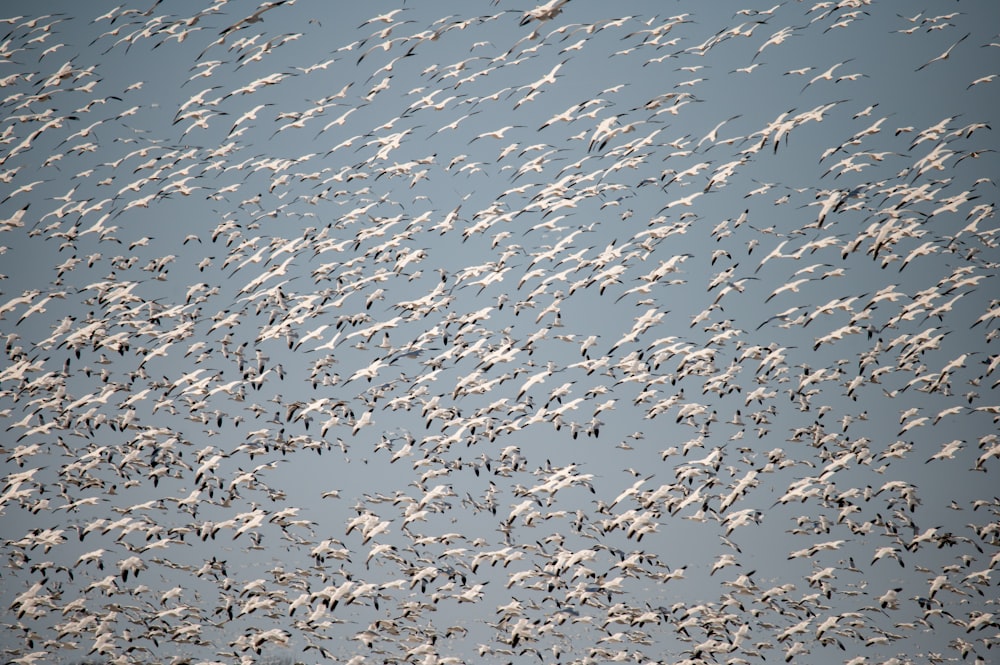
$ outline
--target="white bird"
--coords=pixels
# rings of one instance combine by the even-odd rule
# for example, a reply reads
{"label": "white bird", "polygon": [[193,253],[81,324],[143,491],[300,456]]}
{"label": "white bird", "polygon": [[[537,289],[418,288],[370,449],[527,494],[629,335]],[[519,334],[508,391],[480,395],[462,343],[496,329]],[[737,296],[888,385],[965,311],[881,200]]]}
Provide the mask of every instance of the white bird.
{"label": "white bird", "polygon": [[950,46],[943,52],[939,55],[933,58],[927,62],[919,66],[915,71],[920,71],[935,62],[946,60],[949,58],[951,51],[972,34],[968,33]]}
{"label": "white bird", "polygon": [[562,12],[562,9],[570,0],[550,0],[545,3],[525,12],[520,21],[520,25],[523,26],[534,20],[543,21],[551,20],[557,16]]}
{"label": "white bird", "polygon": [[485,132],[478,135],[469,141],[470,144],[479,139],[490,138],[502,139],[506,133],[512,129],[524,127],[520,125],[508,125],[499,129]]}

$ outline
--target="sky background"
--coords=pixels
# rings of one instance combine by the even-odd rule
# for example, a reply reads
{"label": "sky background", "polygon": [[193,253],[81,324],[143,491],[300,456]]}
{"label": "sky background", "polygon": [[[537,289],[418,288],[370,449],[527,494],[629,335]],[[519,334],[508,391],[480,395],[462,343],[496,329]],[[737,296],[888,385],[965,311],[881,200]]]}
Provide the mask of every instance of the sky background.
{"label": "sky background", "polygon": [[742,662],[875,663],[989,659],[995,639],[997,388],[996,110],[1000,11],[992,2],[791,2],[748,8],[741,3],[565,2],[555,16],[515,3],[229,2],[143,4],[5,3],[0,42],[0,288],[2,457],[0,644],[8,661],[232,662],[278,658],[367,662]]}

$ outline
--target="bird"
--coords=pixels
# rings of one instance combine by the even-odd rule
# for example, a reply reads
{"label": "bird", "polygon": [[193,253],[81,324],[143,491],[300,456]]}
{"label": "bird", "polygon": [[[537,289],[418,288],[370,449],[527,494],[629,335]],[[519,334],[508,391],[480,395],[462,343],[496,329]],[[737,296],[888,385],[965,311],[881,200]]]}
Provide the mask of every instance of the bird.
{"label": "bird", "polygon": [[506,133],[513,129],[523,127],[518,125],[507,125],[496,130],[488,131],[480,134],[472,138],[468,143],[469,144],[481,139],[490,138],[502,139]]}
{"label": "bird", "polygon": [[263,14],[269,11],[287,3],[294,3],[295,0],[271,0],[261,4],[255,12],[223,29],[219,34],[224,38],[234,31],[243,29],[249,24],[258,23],[263,21]]}
{"label": "bird", "polygon": [[561,14],[565,5],[568,4],[569,0],[551,0],[545,3],[525,12],[520,20],[519,25],[524,26],[533,21],[547,21],[556,17]]}
{"label": "bird", "polygon": [[939,55],[935,57],[916,68],[918,72],[922,70],[935,62],[943,61],[948,59],[952,50],[971,35],[971,33],[966,33],[965,35],[955,42]]}

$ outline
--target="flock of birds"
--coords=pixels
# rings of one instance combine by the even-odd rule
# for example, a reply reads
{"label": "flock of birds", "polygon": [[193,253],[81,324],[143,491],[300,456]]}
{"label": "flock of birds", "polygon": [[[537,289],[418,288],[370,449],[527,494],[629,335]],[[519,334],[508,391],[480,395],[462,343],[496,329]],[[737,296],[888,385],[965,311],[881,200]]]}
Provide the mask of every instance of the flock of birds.
{"label": "flock of birds", "polygon": [[995,141],[997,13],[990,0],[905,5],[857,0],[787,0],[753,10],[728,3],[550,1],[530,8],[500,0],[459,3],[443,18],[413,4],[155,0],[151,7],[120,6],[0,18],[0,273],[2,480],[0,491],[0,648],[7,663],[160,662],[530,663],[994,663],[999,657],[1000,504],[995,478],[1000,460],[1000,304]]}

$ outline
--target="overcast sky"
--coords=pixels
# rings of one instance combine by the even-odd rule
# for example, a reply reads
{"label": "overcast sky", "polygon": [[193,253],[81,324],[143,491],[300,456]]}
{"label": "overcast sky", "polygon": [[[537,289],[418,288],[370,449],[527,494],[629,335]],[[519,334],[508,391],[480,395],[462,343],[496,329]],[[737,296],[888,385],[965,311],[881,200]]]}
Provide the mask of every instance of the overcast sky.
{"label": "overcast sky", "polygon": [[286,657],[301,661],[512,662],[728,662],[875,663],[989,659],[995,638],[998,429],[996,133],[1000,9],[992,2],[780,2],[769,9],[728,2],[368,3],[218,1],[214,3],[5,3],[0,42],[0,274],[0,320],[6,359],[0,366],[0,417],[5,431],[0,519],[6,561],[0,579],[1,645],[7,659],[201,662]]}

